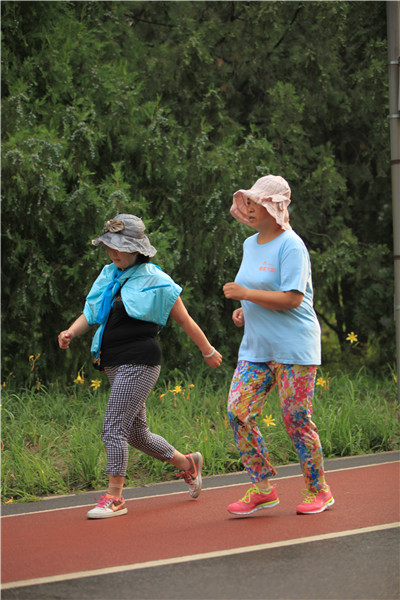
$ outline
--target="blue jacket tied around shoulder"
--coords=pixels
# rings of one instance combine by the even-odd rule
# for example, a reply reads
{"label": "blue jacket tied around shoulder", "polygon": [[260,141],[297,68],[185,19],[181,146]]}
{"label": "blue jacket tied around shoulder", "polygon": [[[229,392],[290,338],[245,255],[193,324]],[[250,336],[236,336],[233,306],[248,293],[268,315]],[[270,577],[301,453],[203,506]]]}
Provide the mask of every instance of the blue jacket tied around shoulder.
{"label": "blue jacket tied around shoulder", "polygon": [[182,290],[172,279],[157,266],[151,263],[142,263],[121,271],[113,264],[105,266],[94,283],[86,299],[83,313],[89,325],[100,324],[92,340],[91,352],[95,359],[99,357],[103,332],[116,294],[121,290],[121,297],[127,313],[132,318],[155,323],[161,326],[165,325],[171,310]]}

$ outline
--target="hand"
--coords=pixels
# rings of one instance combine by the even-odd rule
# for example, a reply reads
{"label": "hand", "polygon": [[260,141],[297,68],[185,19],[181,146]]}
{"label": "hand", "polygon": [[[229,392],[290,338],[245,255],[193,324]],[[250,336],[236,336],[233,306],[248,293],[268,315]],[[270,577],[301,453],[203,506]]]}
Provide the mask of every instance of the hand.
{"label": "hand", "polygon": [[222,356],[216,349],[214,353],[211,357],[207,358],[204,357],[204,359],[207,363],[208,365],[214,369],[220,366],[222,362]]}
{"label": "hand", "polygon": [[246,296],[247,289],[234,282],[228,282],[223,286],[223,290],[224,294],[227,299],[239,300],[244,300]]}
{"label": "hand", "polygon": [[69,330],[64,330],[58,335],[58,339],[59,347],[62,349],[68,349],[71,341],[72,340],[72,336]]}
{"label": "hand", "polygon": [[237,327],[241,327],[244,326],[244,321],[243,310],[242,308],[238,308],[233,311],[232,318],[234,323]]}

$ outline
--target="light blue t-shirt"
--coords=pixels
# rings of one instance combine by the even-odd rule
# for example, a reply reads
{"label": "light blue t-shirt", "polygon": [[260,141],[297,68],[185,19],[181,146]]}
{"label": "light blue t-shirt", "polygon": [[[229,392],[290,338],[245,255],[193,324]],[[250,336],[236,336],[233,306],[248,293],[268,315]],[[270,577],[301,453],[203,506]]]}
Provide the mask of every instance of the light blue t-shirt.
{"label": "light blue t-shirt", "polygon": [[263,362],[274,361],[285,364],[316,365],[321,364],[321,351],[320,326],[313,307],[313,293],[309,253],[303,241],[293,230],[287,230],[270,242],[262,245],[257,244],[258,233],[245,240],[243,247],[243,260],[234,282],[247,288],[274,291],[287,291],[296,290],[305,295],[299,308],[287,310],[274,310],[262,307],[250,301],[241,301],[245,321],[244,334],[239,351],[238,359],[253,362]]}

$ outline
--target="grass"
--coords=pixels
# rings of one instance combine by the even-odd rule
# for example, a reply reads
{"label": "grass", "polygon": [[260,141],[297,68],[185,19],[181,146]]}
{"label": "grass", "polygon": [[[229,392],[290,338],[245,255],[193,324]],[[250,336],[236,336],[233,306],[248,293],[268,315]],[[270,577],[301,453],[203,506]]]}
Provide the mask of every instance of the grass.
{"label": "grass", "polygon": [[[34,501],[48,495],[76,493],[106,487],[107,481],[105,474],[106,456],[100,437],[104,412],[108,396],[108,389],[104,380],[98,388],[79,381],[68,389],[61,389],[56,385],[14,392],[4,387],[2,397],[2,502]],[[177,371],[169,381],[160,382],[149,397],[146,405],[150,429],[164,437],[182,453],[200,450],[204,457],[204,476],[243,470],[226,415],[226,402],[230,378],[200,373],[194,381]],[[372,379],[364,369],[353,375],[340,374],[330,377],[319,370],[314,405],[314,420],[318,426],[325,457],[329,458],[395,450],[399,448],[399,408],[396,404],[396,385],[392,376],[380,381]],[[273,463],[279,465],[297,461],[297,456],[286,433],[280,413],[276,388],[268,399],[259,424],[268,446]],[[175,468],[131,448],[126,486],[138,486],[173,479]],[[262,419],[269,416],[273,419],[272,424],[264,423]]]}

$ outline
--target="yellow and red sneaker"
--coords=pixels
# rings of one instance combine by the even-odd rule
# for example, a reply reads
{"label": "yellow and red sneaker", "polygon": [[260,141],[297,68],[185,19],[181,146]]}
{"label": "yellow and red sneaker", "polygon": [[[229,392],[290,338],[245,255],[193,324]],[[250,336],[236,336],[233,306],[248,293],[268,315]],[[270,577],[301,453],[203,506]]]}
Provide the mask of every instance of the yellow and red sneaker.
{"label": "yellow and red sneaker", "polygon": [[271,508],[279,504],[279,499],[275,488],[271,488],[269,492],[264,492],[255,485],[249,489],[241,500],[228,506],[228,511],[233,514],[240,515],[248,515],[254,512],[262,509]]}
{"label": "yellow and red sneaker", "polygon": [[324,511],[334,504],[334,499],[331,491],[328,485],[326,485],[325,489],[322,489],[317,492],[313,492],[308,490],[303,490],[303,492],[306,496],[302,503],[298,505],[296,510],[297,514],[315,514],[320,513]]}

